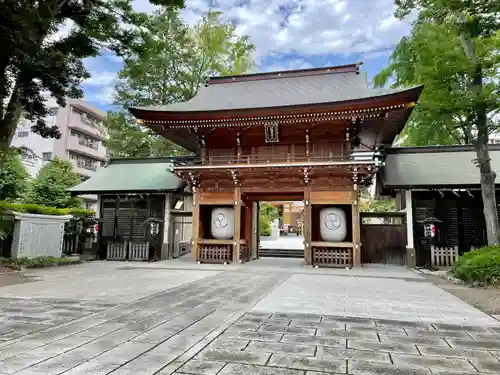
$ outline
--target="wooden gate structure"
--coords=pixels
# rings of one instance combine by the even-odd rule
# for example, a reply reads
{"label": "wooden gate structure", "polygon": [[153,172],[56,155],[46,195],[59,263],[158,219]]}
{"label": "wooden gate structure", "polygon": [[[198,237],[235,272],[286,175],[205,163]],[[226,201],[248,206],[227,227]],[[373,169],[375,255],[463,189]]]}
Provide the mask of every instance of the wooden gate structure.
{"label": "wooden gate structure", "polygon": [[385,212],[381,213],[369,212],[360,213],[361,221],[361,232],[362,254],[361,259],[363,263],[373,263],[402,265],[406,265],[406,245],[407,243],[405,218],[407,213],[401,212]]}
{"label": "wooden gate structure", "polygon": [[[209,78],[195,97],[185,103],[129,109],[140,123],[199,156],[199,163],[175,165],[172,170],[192,187],[194,195],[192,250],[194,258],[201,262],[236,263],[251,259],[253,203],[260,196],[275,196],[277,200],[288,200],[285,196],[299,196],[304,202],[304,251],[306,264],[321,266],[356,266],[361,264],[358,189],[359,185],[366,182],[384,163],[383,147],[390,145],[403,128],[420,94],[422,87],[403,89],[372,89],[368,87],[366,74],[360,71],[360,63],[334,67],[217,77]],[[328,206],[341,206],[347,214],[347,235],[343,242],[323,241],[318,230],[320,209]],[[214,239],[210,231],[212,209],[223,206],[234,208],[234,233],[231,239]]]}

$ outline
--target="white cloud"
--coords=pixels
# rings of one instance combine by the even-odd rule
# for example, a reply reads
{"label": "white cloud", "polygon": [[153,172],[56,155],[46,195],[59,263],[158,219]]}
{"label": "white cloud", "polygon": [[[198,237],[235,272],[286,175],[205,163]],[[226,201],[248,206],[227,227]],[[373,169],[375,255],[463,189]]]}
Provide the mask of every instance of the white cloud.
{"label": "white cloud", "polygon": [[92,94],[88,95],[86,93],[84,100],[88,101],[92,101],[94,103],[98,103],[101,105],[109,105],[113,104],[115,91],[113,86],[104,86],[99,89],[92,92]]}
{"label": "white cloud", "polygon": [[344,55],[355,53],[362,53],[366,54],[392,46],[397,43],[402,36],[406,35],[410,27],[408,22],[401,22],[393,17],[394,9],[393,0],[236,0],[186,0],[187,7],[183,12],[185,19],[190,22],[197,19],[197,16],[207,11],[210,3],[215,4],[214,8],[221,11],[236,24],[239,32],[250,35],[257,48],[257,57],[259,61],[272,52],[281,53],[295,52],[307,56],[321,55],[330,53]]}
{"label": "white cloud", "polygon": [[94,86],[107,85],[111,85],[115,79],[116,77],[116,72],[112,72],[100,71],[99,70],[94,68],[91,72],[91,77],[87,79],[82,84]]}
{"label": "white cloud", "polygon": [[[236,31],[238,35],[249,35],[256,46],[255,58],[258,65],[257,71],[266,71],[311,68],[313,64],[332,65],[339,61],[345,63],[358,61],[359,56],[363,56],[367,60],[389,55],[402,36],[407,35],[410,29],[410,21],[402,22],[393,16],[395,8],[392,0],[185,0],[187,7],[180,12],[187,23],[194,24],[210,9],[222,11],[225,17],[237,26]],[[108,53],[103,57],[90,61],[86,65],[93,77],[84,82],[88,98],[95,102],[111,103],[113,92],[112,86],[116,71],[120,69],[121,61]],[[146,0],[134,0],[133,5],[136,10],[151,11],[155,8]],[[354,61],[350,60],[352,56],[358,56]]]}

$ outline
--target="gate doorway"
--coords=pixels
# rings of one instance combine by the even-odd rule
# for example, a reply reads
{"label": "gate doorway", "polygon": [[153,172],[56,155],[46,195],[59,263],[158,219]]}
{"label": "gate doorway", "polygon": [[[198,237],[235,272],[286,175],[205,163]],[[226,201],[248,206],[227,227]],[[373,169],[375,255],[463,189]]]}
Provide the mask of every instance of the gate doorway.
{"label": "gate doorway", "polygon": [[260,258],[292,258],[303,259],[305,253],[304,248],[303,225],[304,201],[290,201],[276,200],[274,201],[259,201],[259,208],[258,224],[259,230],[259,247],[258,252]]}
{"label": "gate doorway", "polygon": [[301,235],[303,230],[302,225],[303,220],[297,223],[297,219],[303,219],[304,193],[243,193],[242,198],[249,210],[247,214],[250,222],[244,236],[249,243],[251,251],[251,256],[249,260],[253,260],[261,258],[277,258],[304,259],[304,240]]}
{"label": "gate doorway", "polygon": [[405,213],[399,212],[384,212],[380,213],[370,212],[364,212],[360,214],[361,226],[361,241],[362,245],[361,258],[362,263],[376,263],[390,265],[406,265],[406,236]]}

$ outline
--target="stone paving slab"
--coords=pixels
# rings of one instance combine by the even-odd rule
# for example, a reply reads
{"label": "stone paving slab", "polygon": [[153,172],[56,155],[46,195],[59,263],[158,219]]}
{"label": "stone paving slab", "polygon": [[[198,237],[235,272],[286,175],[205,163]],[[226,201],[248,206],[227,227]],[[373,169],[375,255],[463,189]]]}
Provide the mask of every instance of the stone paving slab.
{"label": "stone paving slab", "polygon": [[[466,310],[467,324],[450,324],[438,316],[436,320],[415,318],[414,310],[395,307],[385,314],[371,316],[349,315],[349,311],[338,312],[330,310],[331,301],[325,300],[316,313],[309,307],[305,309],[290,305],[289,310],[258,309],[262,302],[294,278],[285,272],[218,272],[204,278],[124,303],[63,299],[5,299],[6,309],[0,305],[3,315],[43,318],[20,322],[17,318],[0,320],[0,330],[5,338],[0,344],[0,374],[31,375],[93,374],[98,375],[226,375],[230,374],[283,375],[484,375],[500,373],[500,332],[484,320],[484,316]],[[381,295],[363,296],[365,285],[377,284],[379,279],[353,278],[362,292],[356,296],[341,295],[345,299],[354,298],[358,309],[367,304],[378,307],[387,301],[376,301]],[[460,308],[460,304],[450,303],[441,307],[441,314],[459,315],[460,311],[452,312],[453,307]],[[335,276],[330,276],[330,290],[323,297],[327,298],[335,292]],[[418,287],[417,299],[424,305],[426,288]],[[275,306],[282,306],[287,297],[286,293],[282,297],[276,296]],[[22,335],[12,335],[12,327],[19,327]],[[344,292],[352,290],[350,285],[336,290]],[[406,296],[395,294],[404,305]],[[323,281],[312,281],[312,285],[322,285]],[[390,279],[392,284],[407,281]],[[423,283],[408,283],[410,288]],[[317,295],[308,302],[316,303]],[[440,301],[447,301],[445,293]]]}
{"label": "stone paving slab", "polygon": [[319,275],[314,276],[299,274],[295,274],[255,306],[254,310],[270,312],[287,311],[309,314],[314,314],[369,318],[392,321],[406,321],[406,328],[418,328],[422,325],[410,325],[410,322],[421,323],[449,323],[459,325],[486,326],[499,327],[500,322],[488,315],[478,310],[431,283],[419,282],[412,282],[405,280],[374,278],[368,282],[356,277],[346,277]]}

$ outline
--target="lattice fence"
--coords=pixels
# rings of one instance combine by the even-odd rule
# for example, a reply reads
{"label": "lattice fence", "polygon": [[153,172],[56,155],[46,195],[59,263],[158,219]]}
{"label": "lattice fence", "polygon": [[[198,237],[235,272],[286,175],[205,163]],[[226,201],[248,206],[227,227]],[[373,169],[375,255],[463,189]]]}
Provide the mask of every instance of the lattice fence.
{"label": "lattice fence", "polygon": [[232,245],[200,245],[199,250],[199,254],[198,261],[206,263],[230,263],[232,259],[232,249],[233,249]]}
{"label": "lattice fence", "polygon": [[127,243],[108,243],[107,246],[107,255],[106,259],[109,260],[126,260],[127,256]]}
{"label": "lattice fence", "polygon": [[312,260],[314,266],[329,267],[352,267],[353,263],[353,255],[352,248],[342,248],[316,247],[312,247]]}
{"label": "lattice fence", "polygon": [[443,247],[431,245],[431,266],[434,268],[445,267],[453,265],[453,263],[457,261],[458,257],[459,257],[458,246],[441,246]]}
{"label": "lattice fence", "polygon": [[137,260],[135,261],[148,260],[149,258],[149,242],[131,242],[129,245],[129,260]]}

